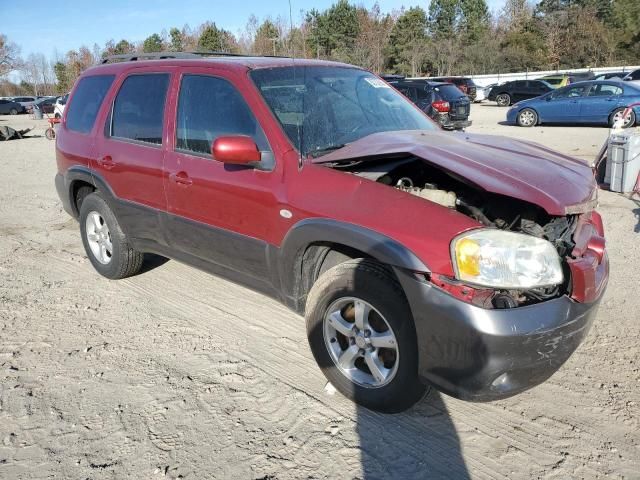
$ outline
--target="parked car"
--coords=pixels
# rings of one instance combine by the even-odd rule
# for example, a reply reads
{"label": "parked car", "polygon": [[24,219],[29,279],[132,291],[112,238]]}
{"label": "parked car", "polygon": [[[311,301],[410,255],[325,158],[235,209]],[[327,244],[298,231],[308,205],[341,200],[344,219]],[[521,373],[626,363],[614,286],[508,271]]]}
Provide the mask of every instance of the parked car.
{"label": "parked car", "polygon": [[13,97],[13,101],[19,103],[24,107],[23,111],[26,112],[35,102],[37,100],[36,97],[30,96],[15,96],[17,97]]}
{"label": "parked car", "polygon": [[625,81],[640,81],[640,69],[638,69],[628,73],[623,79]]}
{"label": "parked car", "polygon": [[[599,124],[611,126],[622,117],[625,107],[636,102],[640,102],[640,86],[620,81],[611,80],[609,81],[597,81],[579,82],[557,90],[541,97],[517,103],[507,112],[507,121],[522,126],[530,127],[542,123]],[[624,127],[634,126],[640,112],[637,106],[625,119]]]}
{"label": "parked car", "polygon": [[[44,113],[49,114],[54,113],[55,103],[58,97],[42,97],[33,104],[38,107]],[[28,109],[29,113],[33,110],[33,106]]]}
{"label": "parked car", "polygon": [[488,96],[490,91],[492,87],[486,86],[482,86],[476,85],[476,95],[474,101],[475,103],[479,103],[483,101],[488,99]]}
{"label": "parked car", "polygon": [[[365,407],[388,412],[401,411],[421,399],[428,384],[459,398],[476,401],[506,398],[542,382],[558,370],[587,335],[608,280],[608,263],[601,217],[595,210],[598,189],[589,166],[539,145],[510,138],[443,132],[423,113],[383,80],[360,68],[319,60],[225,56],[205,58],[183,53],[179,59],[112,62],[85,70],[74,86],[56,138],[56,188],[64,209],[77,220],[88,260],[100,274],[113,280],[140,273],[145,251],[177,259],[265,293],[305,316],[310,347],[321,369],[337,390]],[[232,321],[243,321],[238,311]]]}
{"label": "parked car", "polygon": [[553,90],[553,87],[544,81],[538,80],[519,80],[512,81],[493,87],[490,92],[488,98],[491,101],[495,101],[500,106],[508,106],[519,101],[539,96],[544,94]]}
{"label": "parked car", "polygon": [[537,80],[544,81],[553,88],[560,88],[568,85],[574,81],[574,79],[571,75],[565,74],[560,74],[556,75],[549,75],[538,78]]}
{"label": "parked car", "polygon": [[471,78],[465,77],[438,77],[436,78],[432,78],[429,80],[436,82],[451,83],[455,85],[465,94],[467,95],[472,102],[475,101],[476,95],[476,86],[474,82]]}
{"label": "parked car", "polygon": [[595,80],[621,80],[629,74],[629,72],[617,71],[613,72],[610,72],[602,73],[598,75],[593,79]]}
{"label": "parked car", "polygon": [[408,98],[444,129],[453,130],[461,130],[471,125],[469,118],[470,110],[470,99],[453,84],[420,80],[390,81],[393,86]]}
{"label": "parked car", "polygon": [[70,94],[65,94],[65,95],[58,97],[55,102],[54,107],[54,114],[55,118],[62,118],[69,95]]}
{"label": "parked car", "polygon": [[19,103],[12,100],[4,99],[0,99],[0,114],[6,114],[15,115],[24,112],[24,107]]}

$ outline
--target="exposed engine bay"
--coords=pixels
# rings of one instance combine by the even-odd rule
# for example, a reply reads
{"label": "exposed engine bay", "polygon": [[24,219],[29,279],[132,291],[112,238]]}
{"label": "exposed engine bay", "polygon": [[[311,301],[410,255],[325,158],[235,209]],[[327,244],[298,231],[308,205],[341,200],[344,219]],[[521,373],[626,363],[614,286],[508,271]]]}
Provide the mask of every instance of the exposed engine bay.
{"label": "exposed engine bay", "polygon": [[476,186],[470,181],[432,165],[417,157],[332,163],[331,167],[357,175],[389,186],[457,211],[470,217],[488,227],[527,234],[550,241],[555,247],[562,261],[565,278],[564,284],[547,288],[513,291],[488,290],[474,298],[473,302],[487,308],[512,308],[551,299],[567,293],[570,286],[570,275],[566,260],[575,246],[572,238],[577,226],[578,215],[551,216],[539,206],[525,201],[506,196],[488,192]]}

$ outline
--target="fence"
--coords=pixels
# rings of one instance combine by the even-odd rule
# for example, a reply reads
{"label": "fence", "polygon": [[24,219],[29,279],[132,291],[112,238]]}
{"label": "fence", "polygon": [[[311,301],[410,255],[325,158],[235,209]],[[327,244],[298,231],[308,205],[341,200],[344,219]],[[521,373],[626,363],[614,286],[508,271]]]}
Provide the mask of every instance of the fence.
{"label": "fence", "polygon": [[469,75],[478,86],[482,86],[516,80],[536,79],[548,75],[553,75],[567,73],[572,73],[593,72],[596,76],[601,73],[620,71],[629,72],[640,68],[640,66],[627,66],[619,67],[605,67],[591,68],[573,69],[559,70],[537,71],[532,71],[512,73],[504,73],[477,75]]}

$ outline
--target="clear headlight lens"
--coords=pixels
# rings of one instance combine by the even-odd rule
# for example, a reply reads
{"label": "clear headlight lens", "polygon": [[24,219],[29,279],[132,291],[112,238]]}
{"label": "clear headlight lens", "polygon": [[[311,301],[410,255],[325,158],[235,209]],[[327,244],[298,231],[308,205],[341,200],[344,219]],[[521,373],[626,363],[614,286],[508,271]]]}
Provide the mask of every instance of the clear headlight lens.
{"label": "clear headlight lens", "polygon": [[470,284],[507,289],[525,289],[556,285],[563,282],[563,274],[559,256],[553,245],[546,240],[523,234],[493,229],[479,229],[457,236],[452,243],[452,258],[457,278]]}

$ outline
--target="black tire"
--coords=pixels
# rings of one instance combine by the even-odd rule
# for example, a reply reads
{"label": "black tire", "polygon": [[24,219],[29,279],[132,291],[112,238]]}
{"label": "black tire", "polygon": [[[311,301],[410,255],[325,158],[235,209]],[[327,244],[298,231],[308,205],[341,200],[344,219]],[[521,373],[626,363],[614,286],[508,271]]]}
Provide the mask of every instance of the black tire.
{"label": "black tire", "polygon": [[[629,128],[634,126],[636,122],[636,117],[635,113],[632,108],[628,119],[623,126],[623,128]],[[608,123],[610,128],[612,128],[615,122],[614,118],[616,114],[620,114],[624,112],[625,108],[618,108],[610,114]]]}
{"label": "black tire", "polygon": [[496,103],[500,106],[505,107],[511,105],[512,101],[510,95],[507,93],[501,93],[496,96]]}
{"label": "black tire", "polygon": [[17,115],[18,113],[17,109],[13,108],[12,107],[9,111],[9,114],[12,115]]}
{"label": "black tire", "polygon": [[[427,387],[421,383],[418,377],[418,353],[415,329],[410,309],[404,293],[391,270],[376,261],[365,259],[348,260],[328,270],[320,276],[311,289],[307,298],[305,314],[309,344],[315,359],[326,377],[338,391],[360,405],[373,410],[389,413],[401,412],[412,406],[426,394]],[[340,370],[330,354],[325,337],[325,317],[330,313],[329,308],[337,302],[353,297],[362,300],[374,307],[395,335],[398,355],[394,357],[393,364],[397,363],[395,373],[387,383],[376,387],[359,385]],[[335,344],[336,338],[331,338],[330,343]]]}
{"label": "black tire", "polygon": [[522,127],[532,127],[538,124],[538,115],[536,111],[529,108],[525,108],[519,112],[516,118],[517,124]]}
{"label": "black tire", "polygon": [[55,138],[55,130],[51,127],[50,127],[45,130],[45,137],[49,140],[54,140]]}
{"label": "black tire", "polygon": [[[86,253],[94,268],[103,276],[110,279],[120,279],[137,274],[142,267],[144,255],[132,248],[125,235],[122,231],[115,216],[105,200],[97,191],[84,197],[81,202],[79,219],[82,239]],[[98,213],[107,227],[112,248],[108,263],[101,262],[91,249],[87,233],[87,216],[94,213]]]}

